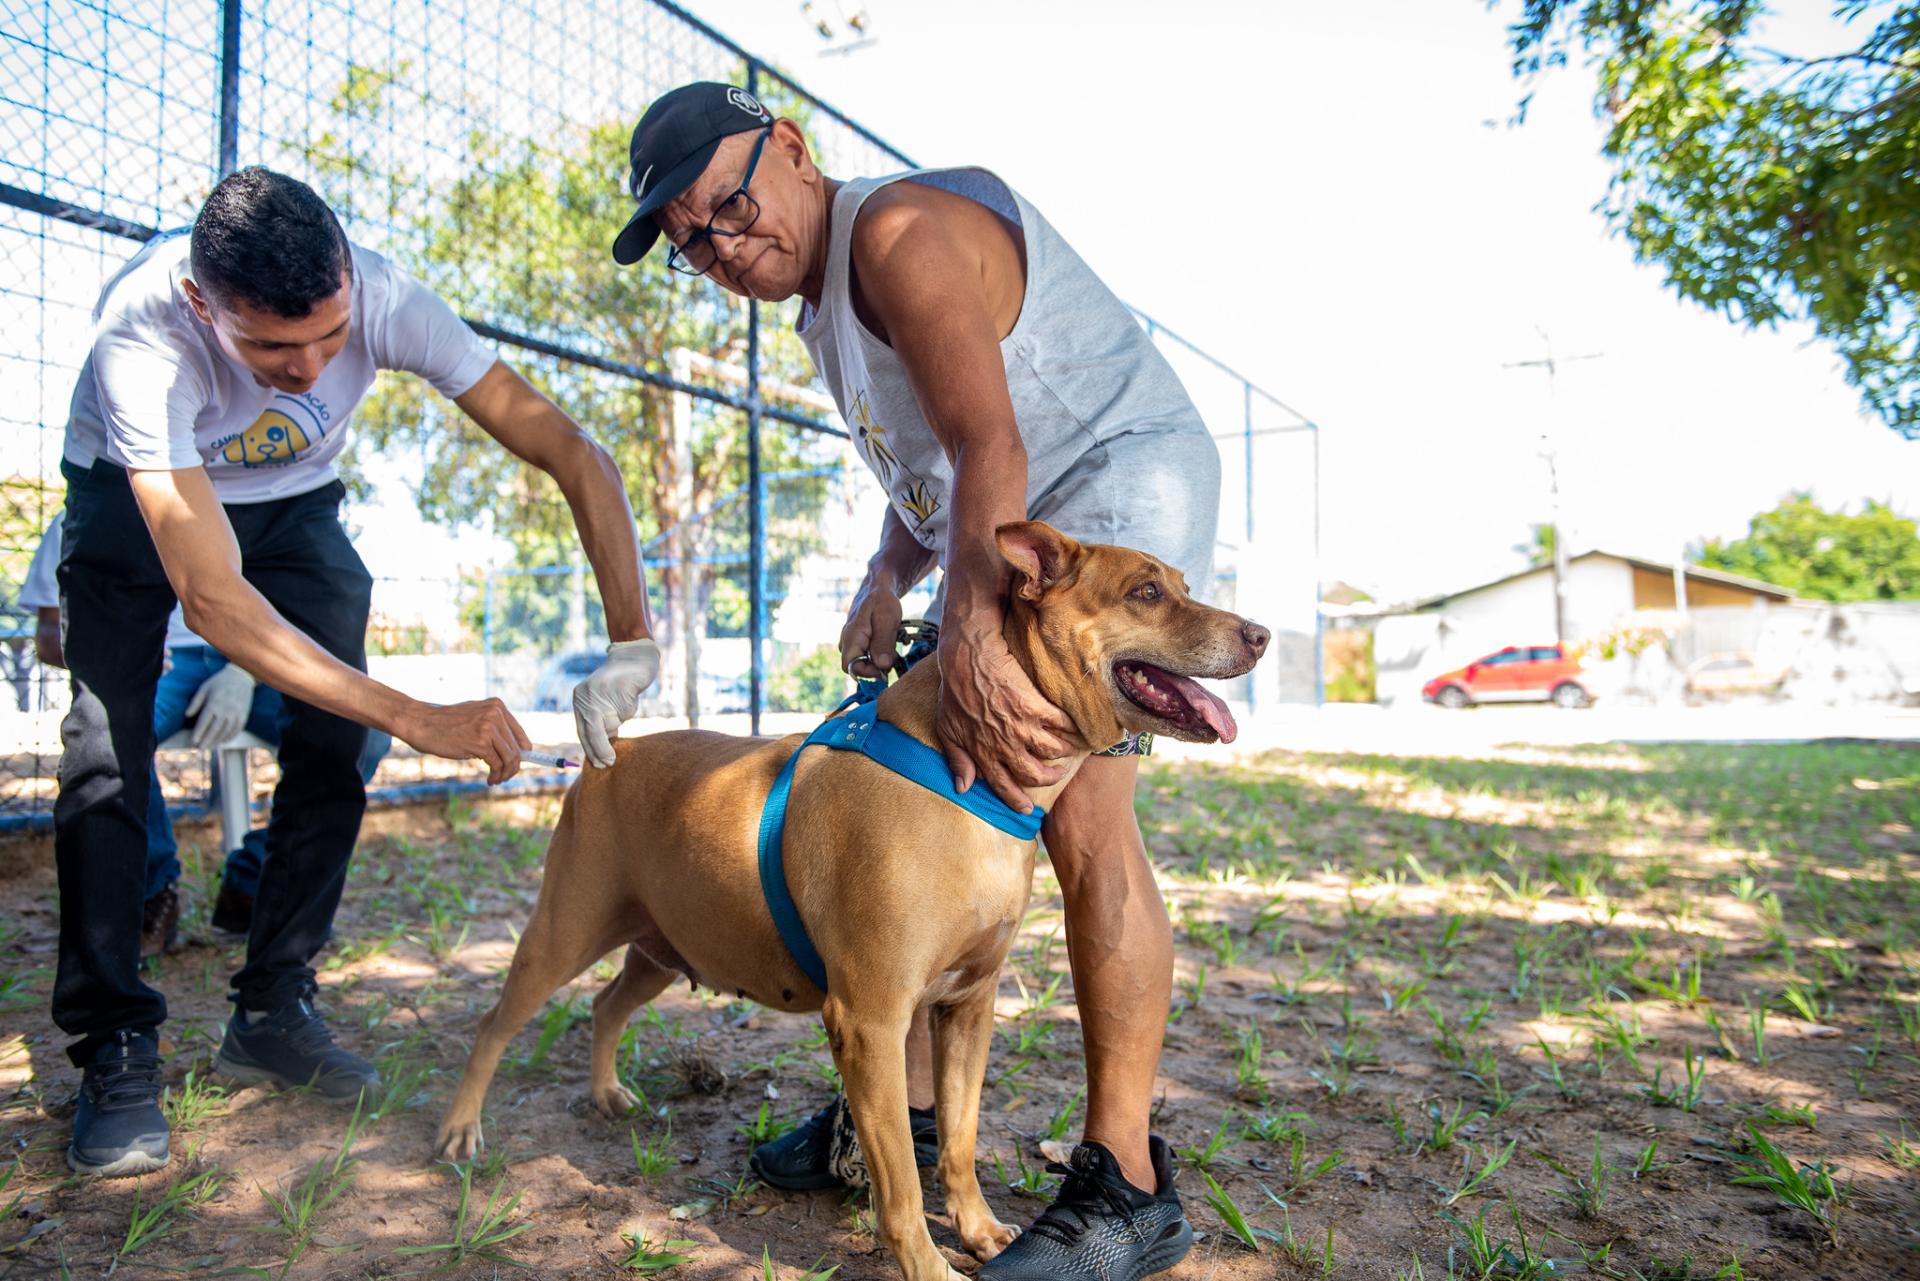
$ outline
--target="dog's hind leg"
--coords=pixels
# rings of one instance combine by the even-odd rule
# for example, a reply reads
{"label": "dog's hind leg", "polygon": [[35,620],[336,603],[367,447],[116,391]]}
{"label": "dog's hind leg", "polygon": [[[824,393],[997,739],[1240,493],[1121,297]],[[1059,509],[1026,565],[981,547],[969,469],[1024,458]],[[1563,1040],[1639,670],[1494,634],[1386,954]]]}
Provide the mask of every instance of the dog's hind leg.
{"label": "dog's hind leg", "polygon": [[667,987],[674,973],[652,961],[636,947],[629,945],[621,973],[595,996],[593,1003],[593,1028],[591,1092],[595,1108],[610,1119],[630,1113],[638,1106],[638,1100],[617,1080],[615,1058],[620,1039],[632,1014]]}
{"label": "dog's hind leg", "polygon": [[835,1061],[840,1070],[875,1201],[879,1235],[892,1252],[907,1281],[963,1281],[934,1244],[927,1229],[909,1119],[905,1042],[915,1008],[912,998],[851,1003],[830,993],[821,1011]]}
{"label": "dog's hind leg", "polygon": [[934,1007],[932,1022],[936,1100],[940,1147],[939,1171],[951,1220],[967,1251],[984,1261],[993,1258],[1018,1235],[1018,1228],[999,1222],[980,1192],[975,1165],[979,1104],[992,1036],[998,970],[955,1004]]}
{"label": "dog's hind leg", "polygon": [[549,845],[546,873],[531,920],[516,949],[501,996],[495,1006],[481,1019],[462,1079],[436,1138],[436,1151],[443,1159],[465,1160],[475,1156],[482,1146],[481,1115],[485,1094],[500,1059],[511,1039],[544,1005],[552,994],[630,934],[621,928],[622,904],[588,876],[567,874],[574,834],[570,804]]}

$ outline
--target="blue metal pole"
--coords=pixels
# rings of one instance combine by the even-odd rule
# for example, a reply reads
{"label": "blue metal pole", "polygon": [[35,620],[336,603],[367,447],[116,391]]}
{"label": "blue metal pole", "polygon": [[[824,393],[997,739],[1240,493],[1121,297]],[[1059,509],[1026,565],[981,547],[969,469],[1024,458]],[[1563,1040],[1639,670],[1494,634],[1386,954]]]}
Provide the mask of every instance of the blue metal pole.
{"label": "blue metal pole", "polygon": [[483,697],[491,697],[493,692],[494,600],[494,573],[489,569],[484,580],[483,627]]}
{"label": "blue metal pole", "polygon": [[234,172],[238,164],[240,42],[243,0],[224,0],[222,7],[218,157],[219,175],[224,177]]}

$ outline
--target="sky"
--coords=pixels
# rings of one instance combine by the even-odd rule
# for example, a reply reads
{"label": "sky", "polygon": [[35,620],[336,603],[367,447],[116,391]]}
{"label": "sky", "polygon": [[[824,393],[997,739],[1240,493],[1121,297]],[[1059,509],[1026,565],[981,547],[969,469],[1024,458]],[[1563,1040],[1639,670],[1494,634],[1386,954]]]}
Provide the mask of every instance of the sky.
{"label": "sky", "polygon": [[[1705,537],[1738,537],[1752,516],[1798,488],[1833,506],[1875,497],[1920,515],[1920,448],[1864,414],[1833,353],[1802,326],[1753,333],[1676,298],[1593,211],[1608,182],[1588,69],[1571,67],[1540,83],[1524,126],[1508,126],[1519,96],[1502,28],[1518,8],[1458,0],[1398,0],[1368,4],[977,1],[961,6],[866,0],[874,44],[828,57],[793,0],[691,0],[690,10],[926,165],[983,163],[1026,194],[1117,293],[1275,393],[1321,427],[1322,579],[1345,579],[1389,600],[1456,588],[1520,568],[1529,525],[1549,515],[1542,428],[1556,439],[1567,541],[1666,560]],[[1308,502],[1302,452],[1257,458],[1255,510]],[[1793,0],[1766,30],[1773,43],[1831,45],[1823,3]],[[1563,359],[1551,393],[1544,371],[1503,367],[1546,355]]]}
{"label": "sky", "polygon": [[[1831,350],[1801,326],[1753,333],[1676,298],[1593,211],[1608,185],[1589,70],[1569,67],[1540,82],[1524,126],[1509,124],[1523,89],[1511,78],[1504,29],[1518,0],[1491,12],[1478,0],[1376,0],[1373,4],[984,0],[961,6],[867,0],[874,44],[828,57],[795,0],[687,0],[694,13],[925,164],[986,164],[1023,192],[1123,298],[1242,372],[1319,426],[1319,558],[1313,562],[1313,456],[1306,436],[1262,437],[1253,454],[1254,551],[1222,555],[1286,579],[1287,608],[1311,615],[1312,579],[1349,581],[1390,602],[1459,589],[1521,568],[1530,525],[1549,518],[1543,431],[1556,442],[1567,543],[1668,560],[1705,538],[1739,536],[1752,516],[1798,488],[1833,506],[1876,498],[1920,516],[1920,449],[1863,413]],[[405,492],[419,460],[397,455],[371,464],[386,500],[353,508],[374,574],[409,584],[508,558],[500,540],[423,523]],[[1819,53],[1838,47],[1825,0],[1789,0],[1765,31],[1769,43]],[[1176,366],[1215,428],[1237,427],[1239,387],[1176,352]],[[1244,543],[1248,524],[1241,445],[1226,439],[1221,540]],[[92,290],[54,290],[73,305],[40,316],[58,351],[78,350]],[[586,103],[637,100],[636,91],[583,79],[540,88],[530,103],[561,90]],[[33,471],[22,450],[57,450],[53,432],[0,440],[12,468]],[[43,378],[43,400],[20,421],[58,422],[67,386]],[[514,6],[513,16],[558,29],[585,20],[566,9],[539,19]],[[1557,377],[1516,365],[1551,352],[1563,359]],[[863,530],[879,523],[864,507],[847,522]],[[814,0],[830,20],[850,0]],[[1291,420],[1266,409],[1261,425]]]}

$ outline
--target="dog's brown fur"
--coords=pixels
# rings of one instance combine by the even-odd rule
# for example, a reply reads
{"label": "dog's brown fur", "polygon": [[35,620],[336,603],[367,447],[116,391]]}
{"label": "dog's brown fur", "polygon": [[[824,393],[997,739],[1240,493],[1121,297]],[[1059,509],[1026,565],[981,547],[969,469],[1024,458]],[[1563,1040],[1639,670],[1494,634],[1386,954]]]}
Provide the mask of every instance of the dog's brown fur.
{"label": "dog's brown fur", "polygon": [[[600,1112],[616,1117],[637,1104],[615,1077],[615,1051],[629,1017],[679,974],[783,1011],[821,1010],[872,1181],[880,1233],[911,1281],[957,1278],[927,1233],[909,1126],[904,1042],[917,1008],[932,1010],[941,1178],[955,1229],[969,1252],[990,1259],[1017,1234],[995,1218],[976,1184],[975,1137],[999,971],[1028,898],[1035,845],[1001,832],[857,753],[809,750],[797,764],[783,842],[787,883],[830,974],[825,994],[802,974],[778,935],[759,886],[756,839],[764,799],[802,736],[766,740],[681,730],[621,741],[614,768],[587,771],[571,789],[550,844],[541,891],[497,1004],[481,1021],[465,1073],[436,1141],[442,1156],[465,1160],[480,1149],[483,1095],[507,1043],[557,990],[611,950],[626,945],[624,971],[594,998],[591,1095]],[[1140,730],[1211,741],[1212,730],[1171,724],[1136,705],[1115,686],[1114,662],[1132,658],[1189,676],[1232,677],[1249,670],[1267,644],[1264,629],[1191,600],[1179,573],[1137,550],[1078,544],[1040,523],[1001,526],[998,545],[1015,571],[1004,636],[1041,693],[1071,716],[1081,741],[1071,764]],[[931,744],[940,685],[936,663],[924,662],[893,685],[878,702],[881,717]],[[1031,794],[1049,806],[1069,779]]]}

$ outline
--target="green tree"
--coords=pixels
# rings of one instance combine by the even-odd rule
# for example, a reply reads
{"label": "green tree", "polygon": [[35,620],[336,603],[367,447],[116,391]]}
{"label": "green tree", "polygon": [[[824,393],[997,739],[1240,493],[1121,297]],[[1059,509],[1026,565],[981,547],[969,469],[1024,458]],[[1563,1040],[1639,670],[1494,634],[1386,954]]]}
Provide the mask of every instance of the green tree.
{"label": "green tree", "polygon": [[1602,150],[1615,166],[1610,188],[1600,207],[1642,261],[1657,263],[1679,294],[1751,327],[1804,319],[1841,354],[1848,377],[1876,413],[1904,435],[1920,439],[1920,200],[1920,3],[1844,0],[1831,6],[1844,51],[1781,51],[1765,44],[1759,30],[1769,7],[1756,0],[1519,0],[1519,16],[1509,27],[1515,74],[1529,81],[1578,52],[1598,71],[1596,110],[1611,125]]}
{"label": "green tree", "polygon": [[1530,566],[1534,568],[1551,565],[1554,560],[1557,533],[1554,525],[1546,523],[1534,523],[1529,526],[1529,538],[1525,543],[1514,544],[1514,550],[1525,555]]}
{"label": "green tree", "polygon": [[1746,537],[1726,542],[1708,541],[1697,563],[1784,586],[1808,598],[1841,601],[1920,599],[1920,538],[1914,519],[1903,517],[1885,505],[1869,501],[1858,515],[1822,509],[1805,492],[1789,497],[1772,510],[1753,517]]}
{"label": "green tree", "polygon": [[[715,367],[743,367],[746,351],[746,302],[708,282],[677,276],[657,252],[633,268],[614,264],[608,246],[632,208],[623,183],[631,121],[602,121],[538,139],[501,137],[479,127],[466,139],[459,176],[422,200],[418,175],[392,172],[367,141],[385,135],[384,116],[409,110],[389,74],[354,67],[332,104],[337,126],[298,150],[336,210],[398,230],[389,252],[468,315],[619,362],[702,382]],[[661,701],[697,717],[698,644],[718,585],[747,593],[746,415],[607,371],[508,347],[503,354],[610,449],[626,482],[648,556],[666,562],[649,570],[658,633],[669,656],[663,667]],[[562,565],[580,558],[571,515],[552,481],[507,453],[415,378],[383,378],[358,411],[360,451],[405,451],[422,461],[416,497],[422,516],[437,523],[488,529],[511,540],[516,568]],[[777,596],[802,557],[819,546],[818,514],[828,489],[824,476],[800,474],[841,462],[844,446],[768,420],[762,432],[762,467],[769,475],[767,558],[769,593]],[[519,575],[495,580],[496,646],[560,648],[573,625],[601,626],[598,600],[576,590],[570,576]],[[803,348],[773,307],[761,308],[762,384],[808,384],[814,375]],[[795,104],[769,100],[769,109],[807,125]],[[476,631],[482,596],[476,592],[471,610]]]}

